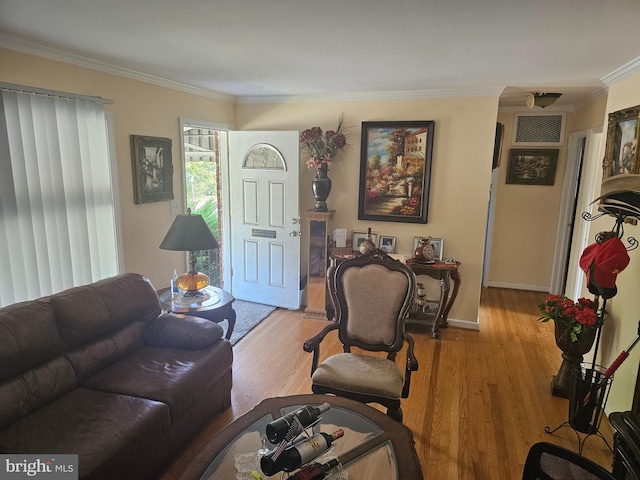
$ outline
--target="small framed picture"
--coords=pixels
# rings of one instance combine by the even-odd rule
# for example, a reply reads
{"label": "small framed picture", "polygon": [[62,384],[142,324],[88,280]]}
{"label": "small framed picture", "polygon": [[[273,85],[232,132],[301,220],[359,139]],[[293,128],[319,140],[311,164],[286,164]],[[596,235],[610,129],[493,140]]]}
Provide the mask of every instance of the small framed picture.
{"label": "small framed picture", "polygon": [[608,116],[608,121],[605,157],[603,161],[603,180],[611,176],[622,174],[636,174],[640,173],[640,148],[638,148],[638,141],[640,137],[640,105],[610,113]]}
{"label": "small framed picture", "polygon": [[558,162],[559,149],[532,149],[528,150],[518,149],[511,149],[510,152],[506,180],[506,184],[534,185],[543,185],[550,186],[554,185],[557,164]]}
{"label": "small framed picture", "polygon": [[394,236],[381,236],[380,241],[379,248],[389,255],[395,253],[396,237]]}
{"label": "small framed picture", "polygon": [[134,204],[140,204],[170,200],[174,199],[173,188],[172,142],[170,138],[130,135],[132,158],[133,176]]}
{"label": "small framed picture", "polygon": [[[357,231],[353,231],[352,248],[354,250],[359,250],[360,244],[365,240],[367,236],[367,232]],[[378,236],[379,236],[377,232],[371,232],[371,238],[376,247],[378,246]]]}
{"label": "small framed picture", "polygon": [[[443,242],[444,242],[443,238],[436,238],[432,237],[430,242],[433,246],[436,253],[436,257],[439,261],[443,259]],[[412,254],[418,246],[420,242],[423,238],[428,238],[421,236],[415,236],[414,239]]]}
{"label": "small framed picture", "polygon": [[435,315],[438,311],[440,305],[439,301],[437,301],[427,300],[423,308],[423,313],[427,314],[428,315]]}

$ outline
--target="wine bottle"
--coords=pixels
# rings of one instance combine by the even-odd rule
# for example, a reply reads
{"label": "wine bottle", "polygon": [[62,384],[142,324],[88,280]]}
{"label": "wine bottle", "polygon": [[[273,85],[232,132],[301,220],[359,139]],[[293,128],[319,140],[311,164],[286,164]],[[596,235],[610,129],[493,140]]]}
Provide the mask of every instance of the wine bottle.
{"label": "wine bottle", "polygon": [[266,475],[270,476],[282,470],[290,472],[311,461],[329,449],[333,442],[344,435],[344,430],[340,429],[331,434],[319,433],[298,442],[286,448],[274,462],[271,455],[263,456],[260,460],[260,465],[262,470]]}
{"label": "wine bottle", "polygon": [[329,403],[324,403],[316,407],[309,405],[300,408],[293,412],[279,418],[271,422],[267,425],[265,430],[268,439],[271,443],[276,444],[284,440],[290,430],[294,430],[290,433],[296,435],[288,440],[292,440],[306,428],[315,422],[321,413],[327,411],[330,407]]}
{"label": "wine bottle", "polygon": [[359,249],[362,254],[366,254],[376,249],[375,243],[373,241],[371,235],[371,228],[369,227],[367,231],[367,235],[366,237],[362,242],[359,247]]}
{"label": "wine bottle", "polygon": [[317,463],[313,463],[301,469],[293,475],[288,477],[287,480],[323,480],[327,475],[330,470],[339,464],[338,459],[333,459],[328,462],[323,464]]}

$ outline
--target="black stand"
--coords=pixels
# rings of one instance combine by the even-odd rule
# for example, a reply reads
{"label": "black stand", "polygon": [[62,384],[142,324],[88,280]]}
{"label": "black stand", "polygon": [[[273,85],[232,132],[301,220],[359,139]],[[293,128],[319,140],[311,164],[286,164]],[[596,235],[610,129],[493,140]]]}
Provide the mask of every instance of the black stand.
{"label": "black stand", "polygon": [[[568,426],[574,430],[578,438],[578,453],[581,454],[586,440],[593,435],[599,436],[613,453],[613,449],[599,430],[600,423],[613,378],[604,376],[605,369],[597,365],[583,363],[572,370],[572,375],[569,404],[569,419],[554,429],[545,426],[545,433],[552,434],[562,427]],[[581,440],[579,432],[586,434],[585,438]]]}

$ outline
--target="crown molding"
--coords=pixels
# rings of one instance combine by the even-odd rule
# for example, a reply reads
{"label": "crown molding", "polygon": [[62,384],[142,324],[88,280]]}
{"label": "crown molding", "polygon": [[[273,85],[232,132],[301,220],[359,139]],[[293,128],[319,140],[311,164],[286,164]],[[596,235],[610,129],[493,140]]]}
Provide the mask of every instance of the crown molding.
{"label": "crown molding", "polygon": [[236,104],[272,104],[295,103],[317,103],[363,101],[398,100],[404,100],[434,98],[454,98],[477,97],[500,97],[505,87],[488,87],[486,88],[450,88],[410,91],[392,91],[370,92],[335,94],[301,95],[279,95],[257,96],[236,96]]}
{"label": "crown molding", "polygon": [[147,74],[134,70],[114,65],[93,59],[49,45],[32,41],[21,37],[4,32],[0,32],[0,46],[12,50],[43,57],[99,71],[152,84],[171,89],[228,103],[235,103],[236,97],[211,90],[191,86],[186,84]]}
{"label": "crown molding", "polygon": [[605,76],[600,79],[605,85],[610,86],[630,76],[640,72],[640,57],[638,57],[633,60]]}

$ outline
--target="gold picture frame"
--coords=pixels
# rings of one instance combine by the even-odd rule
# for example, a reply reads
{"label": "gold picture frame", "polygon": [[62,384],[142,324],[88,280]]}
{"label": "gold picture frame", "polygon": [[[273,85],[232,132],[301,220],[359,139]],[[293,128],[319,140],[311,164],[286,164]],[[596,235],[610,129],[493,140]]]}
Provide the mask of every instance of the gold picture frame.
{"label": "gold picture frame", "polygon": [[603,161],[603,180],[611,176],[622,174],[640,174],[640,151],[639,147],[640,127],[640,105],[628,108],[609,113],[605,154]]}

